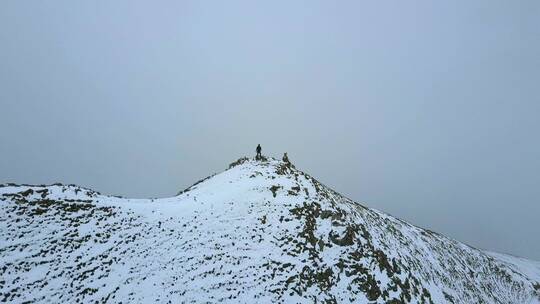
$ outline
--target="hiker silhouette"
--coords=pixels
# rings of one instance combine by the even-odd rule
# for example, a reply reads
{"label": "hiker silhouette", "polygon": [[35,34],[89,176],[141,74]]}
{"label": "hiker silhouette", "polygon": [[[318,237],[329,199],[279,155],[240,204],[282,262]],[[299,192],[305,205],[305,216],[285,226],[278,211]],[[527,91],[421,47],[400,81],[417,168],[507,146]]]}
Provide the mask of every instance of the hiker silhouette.
{"label": "hiker silhouette", "polygon": [[259,143],[258,146],[256,148],[256,160],[258,160],[262,158],[262,157],[261,153],[262,149]]}
{"label": "hiker silhouette", "polygon": [[287,153],[285,152],[282,159],[283,161],[283,162],[287,163],[291,164],[290,163]]}

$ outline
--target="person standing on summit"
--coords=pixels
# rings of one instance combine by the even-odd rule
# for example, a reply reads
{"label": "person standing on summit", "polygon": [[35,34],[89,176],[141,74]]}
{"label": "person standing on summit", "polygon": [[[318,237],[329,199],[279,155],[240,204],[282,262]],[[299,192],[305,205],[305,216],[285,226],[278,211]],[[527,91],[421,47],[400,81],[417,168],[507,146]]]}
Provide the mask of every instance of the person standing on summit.
{"label": "person standing on summit", "polygon": [[259,143],[258,146],[256,148],[256,160],[260,160],[262,157],[261,153],[262,149]]}

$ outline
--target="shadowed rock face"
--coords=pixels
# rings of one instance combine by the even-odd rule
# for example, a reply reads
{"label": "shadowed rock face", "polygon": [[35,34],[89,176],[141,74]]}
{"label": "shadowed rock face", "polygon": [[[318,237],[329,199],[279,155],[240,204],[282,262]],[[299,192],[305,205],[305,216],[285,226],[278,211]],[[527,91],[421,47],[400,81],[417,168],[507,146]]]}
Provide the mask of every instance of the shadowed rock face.
{"label": "shadowed rock face", "polygon": [[146,200],[133,200],[107,196],[75,186],[27,186],[5,185],[0,188],[0,301],[9,302],[35,301],[100,303],[139,302],[212,302],[371,303],[540,303],[540,263],[481,251],[356,203],[338,194],[289,164],[272,159],[263,161],[242,158],[230,165],[228,170],[200,181],[173,198]]}

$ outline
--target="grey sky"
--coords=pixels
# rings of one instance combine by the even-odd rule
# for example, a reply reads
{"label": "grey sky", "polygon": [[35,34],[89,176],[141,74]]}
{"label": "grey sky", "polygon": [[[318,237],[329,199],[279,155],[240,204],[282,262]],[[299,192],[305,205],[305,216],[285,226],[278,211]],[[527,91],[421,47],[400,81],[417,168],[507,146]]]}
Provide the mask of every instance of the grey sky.
{"label": "grey sky", "polygon": [[286,151],[297,166],[350,198],[478,247],[540,260],[540,140],[540,1],[478,1],[243,1],[2,1],[0,9],[0,182],[35,183],[76,183],[105,193],[136,197],[167,197],[205,176],[221,170],[238,157],[253,154],[256,143],[262,144],[264,154],[278,156]]}

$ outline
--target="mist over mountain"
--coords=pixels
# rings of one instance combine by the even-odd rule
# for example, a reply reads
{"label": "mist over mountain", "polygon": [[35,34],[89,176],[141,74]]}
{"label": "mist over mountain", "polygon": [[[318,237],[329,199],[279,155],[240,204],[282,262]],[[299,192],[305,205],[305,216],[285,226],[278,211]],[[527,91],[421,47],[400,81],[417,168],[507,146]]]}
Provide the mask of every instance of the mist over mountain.
{"label": "mist over mountain", "polygon": [[223,172],[208,177],[170,198],[150,199],[131,199],[103,195],[92,190],[73,185],[38,186],[7,184],[0,186],[0,301],[12,303],[38,302],[127,303],[350,303],[540,303],[540,263],[516,257],[480,250],[434,232],[419,227],[346,198],[288,162],[263,157],[259,160],[242,158],[234,162]]}

